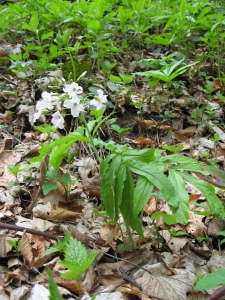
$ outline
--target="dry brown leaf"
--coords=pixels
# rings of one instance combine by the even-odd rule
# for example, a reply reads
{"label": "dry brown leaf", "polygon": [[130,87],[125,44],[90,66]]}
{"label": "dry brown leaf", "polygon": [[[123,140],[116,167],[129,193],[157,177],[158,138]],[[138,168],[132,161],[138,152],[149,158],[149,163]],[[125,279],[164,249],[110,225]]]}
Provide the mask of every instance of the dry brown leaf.
{"label": "dry brown leaf", "polygon": [[130,140],[130,142],[131,142],[138,145],[148,145],[157,144],[157,143],[154,139],[148,138],[140,137],[135,140]]}
{"label": "dry brown leaf", "polygon": [[[74,293],[79,294],[79,288],[78,284],[76,280],[72,280],[64,279],[59,277],[55,277],[54,275],[54,279],[56,283],[57,284],[65,288]],[[81,286],[81,290],[82,294],[87,291],[85,287],[83,286]]]}
{"label": "dry brown leaf", "polygon": [[34,256],[32,251],[32,247],[30,243],[29,239],[26,233],[26,231],[24,231],[22,236],[20,248],[19,249],[23,257],[26,261],[28,265],[28,267],[31,267],[33,264]]}
{"label": "dry brown leaf", "polygon": [[55,220],[59,221],[63,220],[63,221],[67,220],[70,221],[75,222],[76,220],[80,216],[82,212],[81,211],[83,207],[75,203],[72,203],[72,205],[68,203],[63,204],[61,201],[58,206],[54,205],[53,205],[49,216],[49,220],[55,221]]}
{"label": "dry brown leaf", "polygon": [[153,196],[148,200],[147,204],[144,207],[144,212],[148,214],[149,215],[151,215],[156,212],[157,208],[157,198]]}
{"label": "dry brown leaf", "polygon": [[193,282],[190,280],[188,272],[180,275],[168,276],[170,277],[164,276],[156,276],[151,274],[147,272],[145,272],[143,276],[138,280],[137,281],[141,284],[142,288],[143,291],[147,293],[151,291],[152,298],[153,296],[157,297],[164,300],[188,300],[187,294],[191,292],[193,288]]}
{"label": "dry brown leaf", "polygon": [[188,137],[188,138],[193,136],[196,130],[196,126],[190,126],[182,130],[179,130],[180,133],[187,137]]}
{"label": "dry brown leaf", "polygon": [[178,131],[175,131],[172,135],[172,137],[176,139],[178,141],[182,143],[188,143],[189,139],[184,135]]}

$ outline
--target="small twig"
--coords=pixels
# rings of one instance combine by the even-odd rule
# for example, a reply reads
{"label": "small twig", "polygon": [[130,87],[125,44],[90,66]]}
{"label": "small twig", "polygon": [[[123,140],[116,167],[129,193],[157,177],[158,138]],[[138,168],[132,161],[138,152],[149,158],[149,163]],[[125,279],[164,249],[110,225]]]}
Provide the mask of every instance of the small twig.
{"label": "small twig", "polygon": [[141,284],[140,286],[134,279],[133,279],[125,273],[122,267],[119,267],[119,269],[121,273],[122,277],[125,281],[130,282],[134,287],[135,285],[138,289],[142,290]]}
{"label": "small twig", "polygon": [[220,299],[218,298],[225,294],[225,286],[222,287],[214,292],[211,296],[210,296],[205,300],[215,300]]}
{"label": "small twig", "polygon": [[47,238],[52,239],[57,241],[57,239],[63,240],[63,238],[54,236],[54,235],[40,231],[33,229],[28,228],[15,225],[8,224],[6,223],[1,223],[0,221],[0,228],[9,229],[9,230],[22,231],[22,233],[25,229],[26,231],[26,232],[37,235],[42,236]]}

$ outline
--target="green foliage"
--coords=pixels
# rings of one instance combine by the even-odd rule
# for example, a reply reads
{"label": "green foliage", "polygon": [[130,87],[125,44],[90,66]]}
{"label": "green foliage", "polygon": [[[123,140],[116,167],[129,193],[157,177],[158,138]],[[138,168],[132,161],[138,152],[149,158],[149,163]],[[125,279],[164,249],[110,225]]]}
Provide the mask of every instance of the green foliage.
{"label": "green foliage", "polygon": [[71,237],[64,250],[65,259],[59,262],[69,270],[69,271],[61,275],[62,278],[69,279],[80,279],[82,274],[87,270],[94,260],[98,254],[97,252],[93,253],[89,255],[84,245],[79,241]]}
{"label": "green foliage", "polygon": [[197,282],[194,288],[194,290],[208,290],[216,287],[225,285],[225,269],[223,268],[222,268],[218,270],[211,273],[212,274],[207,275],[201,279]]}
{"label": "green foliage", "polygon": [[[100,169],[101,181],[101,195],[105,209],[113,222],[117,222],[119,218],[119,214],[122,214],[127,225],[138,232],[142,237],[142,228],[138,217],[142,209],[147,202],[151,195],[153,187],[157,187],[167,201],[174,216],[162,215],[166,223],[171,224],[175,224],[176,220],[182,224],[186,224],[189,219],[189,197],[186,189],[184,180],[188,181],[199,189],[206,198],[211,212],[221,219],[225,214],[224,208],[220,200],[216,195],[215,190],[212,185],[196,178],[192,175],[188,174],[187,171],[191,171],[208,174],[204,169],[204,165],[190,158],[177,155],[160,156],[160,152],[150,149],[137,150],[131,149],[122,150],[120,149],[101,163]],[[135,183],[131,173],[138,175],[138,179]],[[168,171],[168,177],[164,173],[166,168]],[[210,171],[216,168],[210,167]]]}
{"label": "green foliage", "polygon": [[61,300],[63,299],[59,291],[56,283],[55,283],[51,269],[48,267],[47,266],[47,271],[49,279],[49,282],[48,282],[50,294],[49,300]]}
{"label": "green foliage", "polygon": [[45,251],[44,256],[54,253],[59,252],[63,252],[65,249],[67,244],[68,244],[71,234],[70,230],[65,236],[63,240],[63,241],[59,239],[57,239],[57,245],[52,247],[51,247]]}

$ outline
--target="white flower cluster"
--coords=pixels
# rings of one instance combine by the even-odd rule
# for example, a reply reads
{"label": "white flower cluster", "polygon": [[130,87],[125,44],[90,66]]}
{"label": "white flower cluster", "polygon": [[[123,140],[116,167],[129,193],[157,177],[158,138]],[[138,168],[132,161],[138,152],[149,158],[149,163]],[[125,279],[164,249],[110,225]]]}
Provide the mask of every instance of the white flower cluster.
{"label": "white flower cluster", "polygon": [[[76,83],[75,81],[70,84],[66,84],[63,89],[64,94],[60,95],[53,93],[49,93],[45,90],[42,94],[42,99],[36,103],[36,107],[37,111],[34,115],[34,122],[39,119],[45,109],[50,110],[57,109],[57,111],[52,114],[52,118],[51,122],[58,128],[63,129],[64,127],[64,119],[60,112],[62,106],[71,110],[71,115],[74,117],[79,117],[80,112],[84,112],[84,105],[80,103],[81,99],[77,96],[83,93],[83,88]],[[104,94],[102,90],[98,89],[97,91],[98,95],[93,98],[89,103],[97,109],[97,111],[101,109],[103,104],[107,102],[107,95]]]}

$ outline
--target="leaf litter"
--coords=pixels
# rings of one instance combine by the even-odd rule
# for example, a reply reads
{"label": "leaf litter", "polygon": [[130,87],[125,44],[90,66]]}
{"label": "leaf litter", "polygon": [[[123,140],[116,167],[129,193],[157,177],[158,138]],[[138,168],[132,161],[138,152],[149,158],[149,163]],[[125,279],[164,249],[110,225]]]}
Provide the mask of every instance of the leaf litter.
{"label": "leaf litter", "polygon": [[[0,95],[1,99],[0,123],[8,126],[0,128],[2,143],[0,153],[0,215],[1,241],[0,255],[4,262],[0,263],[1,273],[1,299],[49,299],[46,265],[52,265],[54,279],[60,288],[60,293],[67,299],[76,299],[79,292],[78,281],[59,278],[66,268],[58,264],[60,257],[52,255],[43,257],[44,251],[57,244],[51,235],[60,238],[70,231],[72,236],[83,243],[90,251],[100,251],[96,261],[82,277],[82,300],[90,299],[90,295],[97,293],[97,300],[110,299],[130,299],[133,294],[138,299],[206,299],[206,293],[192,291],[197,276],[210,273],[225,265],[224,251],[213,245],[218,239],[217,232],[225,230],[225,223],[200,213],[210,210],[200,191],[187,183],[191,210],[188,224],[168,225],[164,218],[159,216],[153,221],[150,217],[157,212],[171,214],[168,204],[159,196],[152,196],[144,207],[143,226],[145,239],[141,239],[133,233],[134,240],[139,249],[130,251],[125,227],[122,221],[118,224],[110,224],[107,216],[94,214],[100,199],[100,181],[98,165],[89,148],[80,143],[78,157],[72,161],[73,169],[69,170],[70,176],[76,182],[70,186],[70,203],[66,198],[62,186],[58,186],[55,190],[40,198],[31,216],[26,213],[26,208],[37,189],[38,168],[34,167],[27,172],[21,171],[16,177],[8,167],[20,164],[25,167],[27,159],[37,154],[39,142],[47,143],[48,136],[36,132],[33,127],[34,123],[35,102],[38,98],[38,89],[46,89],[55,81],[62,82],[63,74],[61,70],[50,71],[36,79],[34,84],[27,78],[34,72],[30,69],[29,76],[20,71],[17,76],[11,73],[9,67],[12,61],[8,58],[9,54],[23,51],[21,44],[12,45],[1,39],[0,58],[7,58],[4,68],[4,75],[0,75],[1,83]],[[123,133],[121,142],[130,144],[133,148],[155,147],[160,149],[165,146],[165,154],[170,153],[172,146],[179,147],[180,143],[184,147],[178,151],[185,155],[205,161],[216,158],[216,162],[224,171],[225,141],[224,127],[214,124],[210,118],[210,113],[214,112],[213,117],[222,120],[225,107],[216,93],[224,92],[223,82],[215,78],[211,81],[213,97],[207,100],[196,71],[193,76],[185,75],[186,85],[178,82],[176,88],[182,96],[170,97],[170,120],[165,118],[168,108],[168,95],[170,91],[159,81],[154,90],[141,78],[137,77],[137,85],[130,85],[131,92],[125,88],[119,90],[119,85],[108,85],[112,100],[118,109],[116,116],[118,125],[133,129]],[[135,60],[129,64],[121,63],[116,67],[116,73],[134,73],[138,67]],[[224,189],[224,179],[219,172],[206,180]],[[13,252],[13,247],[8,244],[7,240],[19,242],[18,253]],[[105,134],[118,141],[118,135],[109,130]],[[14,230],[7,230],[1,223],[15,224]],[[144,99],[140,115],[134,106]],[[93,73],[96,78],[102,78],[102,74],[95,68]],[[145,53],[144,58],[155,57],[155,53]],[[43,116],[39,123],[46,123],[50,120]],[[200,68],[206,69],[211,67],[202,62]],[[220,136],[219,141],[212,140],[216,133]],[[69,168],[64,161],[62,173]],[[64,133],[55,132],[55,140]],[[42,232],[48,233],[49,237],[38,235]],[[133,56],[137,57],[135,48],[131,51]],[[221,198],[224,199],[224,191],[221,191]],[[3,83],[10,91],[1,87]],[[193,64],[192,71],[198,67]],[[24,228],[23,232],[15,226]],[[27,231],[36,230],[35,234]],[[208,294],[214,294],[211,289]],[[202,107],[207,108],[199,112]],[[211,107],[209,112],[207,106]],[[203,155],[208,152],[208,156]]]}

